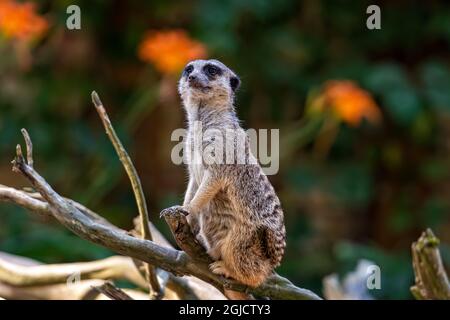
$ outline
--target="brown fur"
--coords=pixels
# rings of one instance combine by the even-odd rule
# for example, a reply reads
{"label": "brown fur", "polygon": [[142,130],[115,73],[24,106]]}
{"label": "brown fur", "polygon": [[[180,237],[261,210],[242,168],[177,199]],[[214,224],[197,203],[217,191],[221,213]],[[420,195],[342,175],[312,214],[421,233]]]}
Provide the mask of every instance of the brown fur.
{"label": "brown fur", "polygon": [[[220,136],[224,137],[227,129],[244,134],[233,107],[235,90],[232,84],[236,84],[236,74],[217,60],[198,60],[189,63],[190,68],[182,74],[179,84],[179,91],[187,114],[188,124],[188,134],[186,142],[186,150],[193,150],[192,154],[188,152],[187,156],[188,160],[189,182],[183,206],[189,214],[188,219],[192,229],[209,254],[215,260],[210,269],[215,273],[230,277],[255,288],[262,283],[280,263],[285,249],[285,229],[280,202],[272,186],[250,150],[248,138],[245,138],[245,163],[237,164],[195,162],[196,152],[202,152],[195,149],[195,135],[194,124],[200,122],[202,126],[202,132],[215,130],[213,136],[204,136],[201,142],[203,150],[216,147],[220,140]],[[211,64],[222,71],[213,77],[205,70]],[[238,142],[236,138],[226,142],[226,146],[237,147]]]}

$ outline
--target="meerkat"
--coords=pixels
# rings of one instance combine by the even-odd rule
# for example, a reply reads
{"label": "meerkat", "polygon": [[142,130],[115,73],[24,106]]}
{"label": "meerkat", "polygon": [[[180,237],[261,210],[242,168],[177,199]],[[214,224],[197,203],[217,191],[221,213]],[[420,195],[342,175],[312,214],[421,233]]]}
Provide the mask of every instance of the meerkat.
{"label": "meerkat", "polygon": [[[186,144],[189,181],[182,208],[187,214],[187,220],[194,234],[215,262],[210,265],[212,272],[237,280],[251,287],[257,287],[267,278],[280,263],[285,249],[285,230],[283,213],[280,202],[269,180],[251,152],[249,139],[241,127],[234,106],[235,94],[240,85],[240,79],[234,72],[218,60],[196,60],[188,63],[181,75],[178,88],[187,117],[187,131]],[[232,156],[233,161],[223,155],[216,155],[215,162],[207,163],[204,159],[200,159],[203,150],[221,150],[225,135],[229,131],[245,135],[243,149],[245,161],[238,161],[237,151]],[[208,131],[218,133],[213,135],[203,135],[200,142],[196,147],[195,139],[200,123],[202,133]],[[229,147],[239,149],[236,136],[225,143],[225,149]]]}

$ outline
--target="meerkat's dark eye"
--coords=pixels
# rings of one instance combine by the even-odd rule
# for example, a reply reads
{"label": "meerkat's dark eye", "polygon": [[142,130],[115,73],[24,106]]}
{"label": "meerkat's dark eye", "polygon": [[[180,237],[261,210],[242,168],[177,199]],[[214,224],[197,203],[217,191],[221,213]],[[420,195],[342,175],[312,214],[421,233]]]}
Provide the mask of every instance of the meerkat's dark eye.
{"label": "meerkat's dark eye", "polygon": [[206,65],[204,69],[208,76],[215,76],[220,74],[221,72],[221,70],[217,67],[213,65]]}
{"label": "meerkat's dark eye", "polygon": [[193,70],[195,68],[191,65],[190,65],[186,67],[184,71],[185,75],[189,75]]}
{"label": "meerkat's dark eye", "polygon": [[208,73],[211,75],[216,75],[218,73],[218,69],[217,68],[213,66],[209,66],[207,69]]}

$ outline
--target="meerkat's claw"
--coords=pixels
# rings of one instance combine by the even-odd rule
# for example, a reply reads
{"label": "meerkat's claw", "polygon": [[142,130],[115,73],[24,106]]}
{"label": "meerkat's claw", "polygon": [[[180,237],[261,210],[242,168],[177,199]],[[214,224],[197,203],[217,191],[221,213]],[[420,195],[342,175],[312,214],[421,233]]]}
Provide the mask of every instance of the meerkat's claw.
{"label": "meerkat's claw", "polygon": [[184,209],[184,207],[177,205],[174,206],[170,207],[162,210],[160,213],[160,218],[167,216],[172,216],[180,213],[185,216],[186,216],[190,213]]}
{"label": "meerkat's claw", "polygon": [[230,272],[228,270],[225,266],[223,261],[219,260],[219,261],[214,262],[209,265],[211,271],[215,274],[223,276],[227,278],[230,278],[231,276]]}

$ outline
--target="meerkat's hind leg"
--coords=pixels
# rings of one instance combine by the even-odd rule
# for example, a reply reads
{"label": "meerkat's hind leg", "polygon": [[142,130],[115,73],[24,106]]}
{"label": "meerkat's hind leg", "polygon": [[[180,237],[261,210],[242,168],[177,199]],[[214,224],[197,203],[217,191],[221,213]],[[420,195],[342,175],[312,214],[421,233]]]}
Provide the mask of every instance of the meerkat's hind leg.
{"label": "meerkat's hind leg", "polygon": [[230,241],[230,245],[225,247],[226,248],[223,254],[223,258],[232,271],[232,277],[237,280],[251,287],[258,287],[269,275],[273,270],[270,260],[266,257],[266,253],[261,243],[258,232],[255,230],[251,231],[244,228],[239,228],[229,234],[230,239],[234,239],[234,241]]}
{"label": "meerkat's hind leg", "polygon": [[[210,268],[213,273],[223,276],[227,278],[233,278],[233,277],[230,272],[227,268],[222,260],[218,260],[213,263],[210,264]],[[225,288],[224,293],[227,298],[231,300],[251,300],[255,298],[250,294],[245,293],[243,292],[239,292],[227,289],[226,290]]]}

